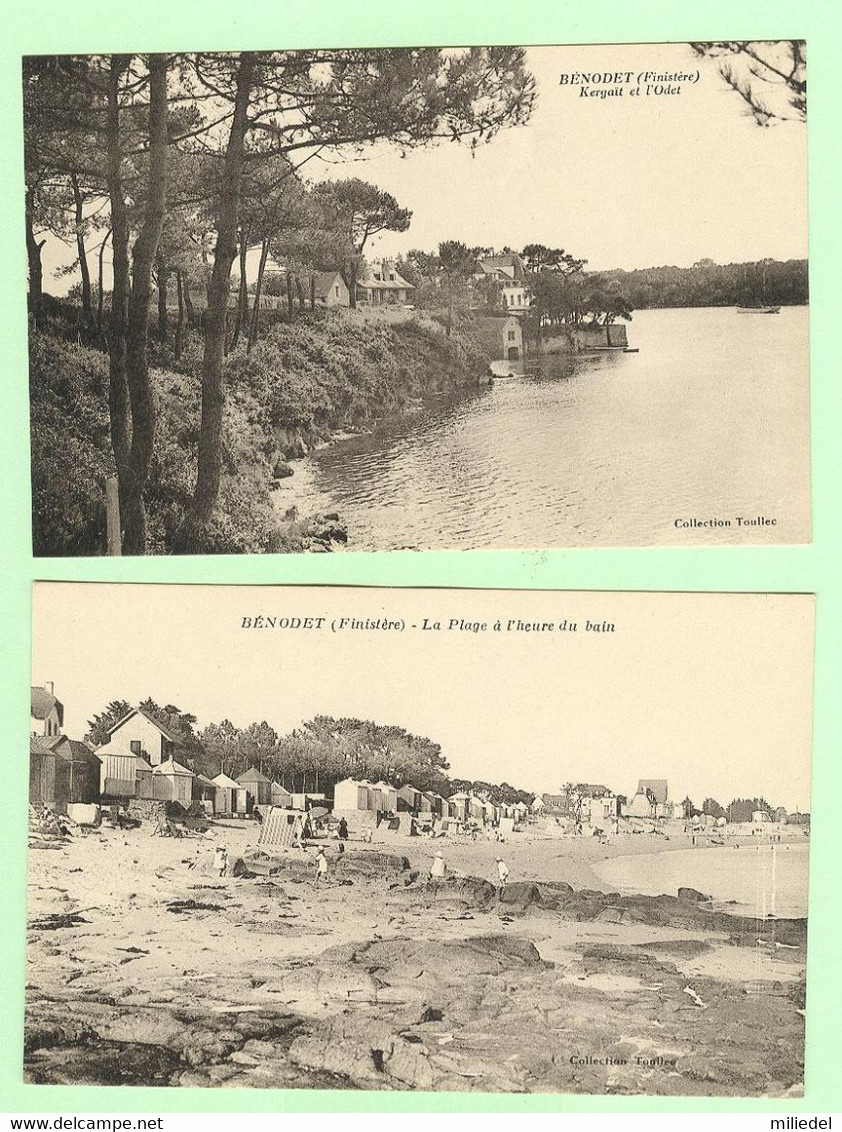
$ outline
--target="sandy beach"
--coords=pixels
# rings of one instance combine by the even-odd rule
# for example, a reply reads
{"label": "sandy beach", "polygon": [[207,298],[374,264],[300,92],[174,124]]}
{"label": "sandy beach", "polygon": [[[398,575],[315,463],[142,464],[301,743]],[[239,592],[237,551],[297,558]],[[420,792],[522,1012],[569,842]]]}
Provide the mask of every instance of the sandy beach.
{"label": "sandy beach", "polygon": [[[149,822],[132,831],[103,827],[54,850],[30,850],[29,957],[25,1073],[29,1082],[227,1087],[335,1088],[675,1095],[796,1096],[803,1090],[805,920],[731,916],[688,893],[646,897],[609,894],[593,868],[611,857],[647,854],[647,861],[691,845],[690,836],[585,838],[516,834],[502,846],[484,839],[393,837],[380,845],[351,840],[340,859],[337,841],[326,842],[330,868],[326,885],[314,885],[316,848],[280,850],[270,862],[257,855],[258,828],[254,822],[217,823],[205,837],[151,837]],[[265,875],[219,877],[212,868],[215,845],[228,845],[232,863],[240,856]],[[449,876],[434,887],[426,881],[434,850],[444,853]],[[498,891],[495,858],[500,853],[512,870],[506,892]]]}

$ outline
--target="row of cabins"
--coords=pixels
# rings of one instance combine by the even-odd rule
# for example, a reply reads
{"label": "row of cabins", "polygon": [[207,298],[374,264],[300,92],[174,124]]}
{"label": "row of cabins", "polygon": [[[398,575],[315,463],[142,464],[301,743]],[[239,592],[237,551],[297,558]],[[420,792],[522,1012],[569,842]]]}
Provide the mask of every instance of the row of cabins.
{"label": "row of cabins", "polygon": [[334,789],[333,811],[349,817],[365,813],[409,813],[422,818],[449,818],[464,822],[489,823],[496,824],[504,817],[519,821],[527,816],[528,808],[525,804],[499,805],[468,792],[459,792],[448,798],[435,792],[421,790],[408,783],[398,787],[381,781],[376,783],[348,778],[337,783]]}
{"label": "row of cabins", "polygon": [[235,779],[221,773],[212,779],[196,773],[175,760],[176,740],[163,725],[141,708],[132,709],[109,730],[106,742],[95,749],[86,743],[69,739],[63,733],[64,707],[56,697],[52,683],[31,687],[29,803],[64,811],[70,803],[124,803],[136,799],[178,802],[186,808],[197,801],[208,814],[246,816],[257,806],[305,809],[313,801],[323,800],[323,795],[293,794],[252,766]]}

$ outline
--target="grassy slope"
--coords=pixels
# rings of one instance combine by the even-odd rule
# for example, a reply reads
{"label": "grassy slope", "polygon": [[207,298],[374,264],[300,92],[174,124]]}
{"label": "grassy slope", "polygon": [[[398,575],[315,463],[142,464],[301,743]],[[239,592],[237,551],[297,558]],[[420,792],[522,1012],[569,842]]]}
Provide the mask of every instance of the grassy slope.
{"label": "grassy slope", "polygon": [[[218,512],[204,548],[209,553],[267,552],[300,549],[295,540],[279,531],[268,488],[274,462],[344,428],[364,428],[373,418],[400,410],[412,401],[473,380],[486,364],[482,356],[459,339],[448,341],[429,324],[415,319],[398,325],[366,323],[349,311],[329,316],[317,315],[275,325],[249,355],[241,348],[228,359],[223,484]],[[32,335],[30,346],[30,388],[32,411],[33,546],[37,554],[80,555],[100,553],[104,542],[104,480],[115,472],[108,425],[108,356],[100,350],[71,341],[70,322],[59,310],[45,333]],[[175,363],[167,346],[155,347],[152,361],[158,408],[156,451],[147,493],[151,553],[168,553],[194,487],[199,421],[201,340],[188,334],[181,359]]]}

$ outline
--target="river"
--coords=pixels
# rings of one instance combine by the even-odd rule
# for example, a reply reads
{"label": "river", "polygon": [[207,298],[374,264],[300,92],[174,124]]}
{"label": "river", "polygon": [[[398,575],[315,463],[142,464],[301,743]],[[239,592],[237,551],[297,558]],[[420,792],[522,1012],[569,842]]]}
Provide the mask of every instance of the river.
{"label": "river", "polygon": [[[629,344],[640,352],[545,358],[522,374],[382,423],[373,434],[336,443],[295,464],[295,474],[277,495],[279,508],[295,502],[302,513],[338,511],[349,532],[349,550],[512,548],[780,543],[809,541],[809,463],[808,310],[783,307],[779,315],[742,314],[723,308],[638,311],[628,328]],[[738,526],[737,518],[771,520],[767,525]],[[728,526],[692,526],[693,520],[727,522]]]}
{"label": "river", "polygon": [[769,844],[696,848],[620,857],[594,864],[594,869],[603,883],[625,894],[659,895],[664,893],[675,895],[679,886],[692,887],[712,896],[719,905],[734,901],[737,906],[731,911],[764,916],[771,913],[781,917],[807,916],[808,890],[808,844],[795,843]]}

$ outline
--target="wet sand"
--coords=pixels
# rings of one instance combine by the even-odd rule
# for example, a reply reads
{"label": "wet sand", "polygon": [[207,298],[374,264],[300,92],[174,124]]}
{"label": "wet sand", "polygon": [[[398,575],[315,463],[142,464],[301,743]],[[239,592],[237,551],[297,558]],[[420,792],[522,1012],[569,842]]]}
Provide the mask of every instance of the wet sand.
{"label": "wet sand", "polygon": [[[148,824],[127,832],[104,827],[57,850],[30,850],[30,907],[26,1076],[31,1082],[191,1086],[764,1096],[800,1095],[803,1078],[805,931],[803,921],[732,921],[688,900],[605,896],[592,865],[613,856],[688,847],[690,837],[623,836],[611,842],[519,834],[501,846],[487,840],[399,838],[369,845],[351,840],[341,862],[331,841],[329,883],[315,887],[315,848],[280,851],[274,876],[220,877],[212,871],[214,847],[226,843],[232,860],[256,853],[257,827],[247,822],[217,825],[206,838],[150,837]],[[432,889],[425,879],[435,849],[444,853],[450,877]],[[495,886],[498,851],[510,865],[510,884],[502,899]]]}

